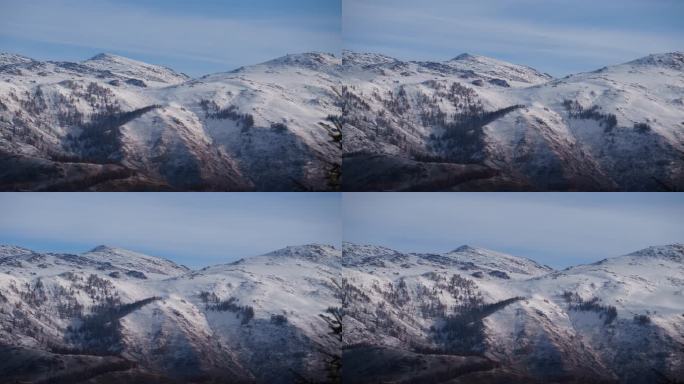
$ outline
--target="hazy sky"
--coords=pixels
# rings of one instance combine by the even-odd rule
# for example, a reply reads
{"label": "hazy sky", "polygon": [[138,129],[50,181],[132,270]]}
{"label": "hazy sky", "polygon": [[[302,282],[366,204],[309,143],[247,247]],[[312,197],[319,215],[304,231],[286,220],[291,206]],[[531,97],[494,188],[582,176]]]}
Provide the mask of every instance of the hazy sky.
{"label": "hazy sky", "polygon": [[343,197],[344,241],[382,245],[404,251],[425,252],[445,252],[467,244],[527,257],[556,268],[597,261],[604,258],[625,254],[650,246],[684,242],[684,194],[678,193],[364,193],[346,193]]}
{"label": "hazy sky", "polygon": [[0,193],[0,243],[20,245],[34,250],[79,253],[101,244],[120,247],[168,258],[191,267],[229,262],[247,256],[258,255],[287,246],[311,243],[341,244],[340,209],[340,195],[334,193],[17,193]]}
{"label": "hazy sky", "polygon": [[340,244],[342,240],[366,244],[382,245],[404,251],[419,252],[445,252],[467,244],[527,257],[556,268],[590,262],[635,251],[649,246],[684,242],[684,194],[676,193],[277,193],[1,193],[0,201],[0,243],[18,245],[40,251],[82,252],[102,243],[165,257],[192,267],[228,262],[242,257],[261,254],[290,245],[313,243]]}
{"label": "hazy sky", "polygon": [[447,60],[465,52],[484,55],[531,66],[556,76],[597,69],[603,66],[625,62],[648,54],[684,50],[684,1],[679,0],[413,0],[343,0],[343,35],[345,48],[362,51],[379,52],[404,59],[431,60]]}
{"label": "hazy sky", "polygon": [[22,54],[39,59],[80,61],[101,52],[109,52],[157,64],[165,65],[194,76],[210,73],[231,70],[243,65],[255,64],[287,54],[311,51],[322,51],[334,53],[340,49],[341,11],[341,0],[204,0],[200,1],[178,0],[0,0],[0,50]]}
{"label": "hazy sky", "polygon": [[0,50],[18,53],[39,59],[79,61],[101,52],[109,52],[171,67],[194,76],[230,70],[243,65],[253,64],[291,53],[310,51],[338,52],[341,47],[362,51],[380,52],[405,59],[446,60],[464,52],[481,54],[535,67],[556,76],[597,69],[605,65],[616,64],[649,54],[684,49],[684,1],[676,0],[301,0],[0,0]]}

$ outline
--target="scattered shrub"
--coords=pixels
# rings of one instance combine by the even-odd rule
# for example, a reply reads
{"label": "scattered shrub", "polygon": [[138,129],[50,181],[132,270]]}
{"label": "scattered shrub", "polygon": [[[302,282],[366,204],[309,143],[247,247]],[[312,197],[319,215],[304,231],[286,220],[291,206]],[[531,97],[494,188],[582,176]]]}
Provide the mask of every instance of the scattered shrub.
{"label": "scattered shrub", "polygon": [[567,99],[563,101],[563,105],[568,112],[570,118],[579,119],[591,119],[599,122],[603,127],[604,125],[606,131],[610,131],[617,126],[617,119],[616,115],[609,113],[602,113],[599,107],[595,105],[587,109],[584,108],[580,103],[575,100],[569,100]]}
{"label": "scattered shrub", "polygon": [[126,112],[103,112],[97,113],[91,116],[91,121],[83,126],[82,134],[78,138],[79,143],[86,149],[97,148],[97,152],[90,150],[87,154],[92,162],[107,162],[112,155],[117,151],[120,145],[121,135],[119,128],[123,125],[139,117],[148,112],[161,107],[160,105],[151,105],[146,107]]}
{"label": "scattered shrub", "polygon": [[136,86],[139,87],[147,87],[146,83],[144,81],[137,79],[127,79],[125,82],[130,85]]}
{"label": "scattered shrub", "polygon": [[245,305],[237,305],[238,299],[234,297],[231,297],[226,300],[220,300],[216,293],[203,291],[199,294],[200,299],[205,303],[206,309],[216,311],[228,311],[236,314],[237,317],[241,319],[241,324],[247,324],[250,320],[254,318],[254,311],[253,307]]}
{"label": "scattered shrub", "polygon": [[161,297],[152,297],[130,303],[122,304],[103,302],[93,307],[90,315],[82,318],[80,326],[72,331],[71,338],[80,341],[79,345],[83,345],[81,353],[100,355],[105,355],[118,354],[122,348],[122,337],[120,319],[138,309],[156,300],[161,300]]}
{"label": "scattered shrub", "polygon": [[459,306],[454,310],[454,314],[447,317],[444,321],[444,325],[437,333],[438,341],[444,345],[446,351],[450,353],[463,354],[476,354],[481,353],[485,339],[485,329],[483,319],[501,309],[515,302],[524,299],[521,297],[512,297],[512,298],[489,304],[479,304],[471,306]]}
{"label": "scattered shrub", "polygon": [[126,275],[132,277],[140,279],[147,279],[146,275],[144,273],[139,271],[130,270],[126,272]]}
{"label": "scattered shrub", "polygon": [[491,84],[496,85],[502,87],[509,88],[510,86],[510,85],[506,80],[495,78],[494,78],[487,81]]}
{"label": "scattered shrub", "polygon": [[580,311],[592,311],[598,313],[600,317],[604,319],[604,324],[609,324],[613,322],[617,316],[617,309],[613,306],[600,304],[599,298],[593,296],[590,300],[585,300],[575,292],[565,291],[562,295],[565,300],[569,303],[569,309]]}
{"label": "scattered shrub", "polygon": [[641,122],[643,123],[635,123],[634,125],[634,129],[638,131],[640,133],[646,133],[652,130],[651,126],[647,123],[645,123]]}
{"label": "scattered shrub", "polygon": [[287,131],[288,129],[287,125],[286,125],[283,123],[272,123],[270,127],[275,131],[279,133],[283,133]]}
{"label": "scattered shrub", "polygon": [[270,319],[271,323],[275,324],[276,325],[283,325],[287,323],[287,317],[283,315],[279,314],[272,314]]}
{"label": "scattered shrub", "polygon": [[502,271],[494,270],[493,270],[488,273],[491,276],[496,277],[502,279],[510,279],[510,276],[506,273]]}
{"label": "scattered shrub", "polygon": [[241,126],[243,131],[245,131],[253,127],[255,123],[253,115],[246,113],[240,113],[235,105],[230,105],[224,108],[221,108],[213,101],[202,99],[199,104],[208,118],[221,119],[228,119],[236,122]]}

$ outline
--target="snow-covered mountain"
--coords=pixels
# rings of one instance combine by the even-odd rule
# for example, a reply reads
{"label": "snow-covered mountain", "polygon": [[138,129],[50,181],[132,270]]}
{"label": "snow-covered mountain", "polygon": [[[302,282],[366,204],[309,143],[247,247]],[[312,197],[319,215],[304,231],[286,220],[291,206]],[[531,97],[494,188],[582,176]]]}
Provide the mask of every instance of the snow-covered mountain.
{"label": "snow-covered mountain", "polygon": [[13,54],[0,54],[0,188],[7,190],[325,190],[338,188],[344,154],[344,190],[681,190],[684,186],[684,54],[676,52],[649,56],[619,65],[557,79],[531,68],[467,53],[444,62],[407,62],[376,54],[345,52],[341,60],[327,54],[313,53],[290,55],[230,72],[191,79],[170,69],[104,53],[79,63],[39,61]]}
{"label": "snow-covered mountain", "polygon": [[623,64],[557,79],[528,67],[516,65],[485,57],[465,54],[445,62],[407,62],[381,55],[346,52],[342,55],[345,86],[343,96],[344,134],[343,189],[348,190],[584,190],[668,191],[684,189],[684,54],[679,52],[653,55]]}
{"label": "snow-covered mountain", "polygon": [[337,189],[344,167],[344,190],[681,190],[684,186],[684,54],[678,52],[653,55],[622,64],[556,79],[532,68],[465,53],[445,62],[408,62],[381,55],[346,51],[341,60],[329,54],[313,53],[290,55],[252,66],[193,79],[170,69],[104,53],[79,63],[39,61],[13,54],[0,54],[0,188],[7,190],[326,190]]}
{"label": "snow-covered mountain", "polygon": [[112,382],[118,378],[187,382],[228,382],[291,383],[301,379],[324,382],[330,374],[331,359],[339,353],[340,341],[329,335],[334,318],[329,308],[336,306],[340,273],[340,251],[326,244],[286,248],[265,255],[245,258],[233,263],[191,271],[168,260],[121,249],[101,246],[79,255],[35,252],[17,247],[0,246],[0,357],[0,377],[25,382]]}
{"label": "snow-covered mountain", "polygon": [[[356,260],[353,268],[345,270],[348,298],[345,322],[345,342],[344,361],[358,361],[343,372],[350,382],[371,383],[401,379],[405,382],[460,383],[519,382],[607,382],[641,383],[674,382],[684,375],[684,245],[674,245],[650,248],[629,255],[610,258],[600,262],[556,271],[526,259],[466,246],[444,254],[409,254],[380,247],[345,244],[343,251],[345,260]],[[451,360],[446,357],[460,356],[460,360]]]}
{"label": "snow-covered mountain", "polygon": [[337,188],[341,159],[339,116],[340,60],[329,54],[306,53],[288,56],[257,65],[194,79],[170,69],[109,54],[101,54],[80,63],[39,61],[13,54],[0,54],[0,190],[328,190]]}
{"label": "snow-covered mountain", "polygon": [[315,244],[287,248],[193,271],[164,259],[102,245],[80,255],[36,252],[18,247],[0,246],[0,375],[11,380],[104,383],[116,380],[287,383],[303,381],[328,382],[342,364],[344,382],[488,383],[499,382],[615,382],[634,383],[673,382],[684,374],[684,245],[656,246],[627,255],[557,271],[531,260],[466,245],[445,253],[406,253],[383,247],[345,243],[342,250]]}

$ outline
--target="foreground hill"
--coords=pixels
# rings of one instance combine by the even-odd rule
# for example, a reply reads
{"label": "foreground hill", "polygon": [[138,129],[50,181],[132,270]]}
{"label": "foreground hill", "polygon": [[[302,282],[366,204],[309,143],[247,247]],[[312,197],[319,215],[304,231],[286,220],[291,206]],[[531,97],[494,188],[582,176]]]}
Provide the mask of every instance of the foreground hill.
{"label": "foreground hill", "polygon": [[[343,253],[353,267],[346,271],[349,296],[346,317],[344,361],[362,359],[364,364],[345,369],[344,373],[350,382],[371,383],[396,378],[398,360],[414,368],[404,374],[408,382],[456,383],[525,382],[602,382],[647,383],[674,380],[684,374],[684,308],[681,297],[684,292],[684,247],[680,245],[657,247],[587,265],[556,271],[526,259],[466,246],[444,254],[408,254],[380,247],[346,244]],[[461,356],[459,362],[449,360],[449,356]]]}
{"label": "foreground hill", "polygon": [[445,62],[403,61],[382,55],[345,52],[342,59],[319,53],[295,54],[228,72],[191,79],[170,69],[104,53],[79,63],[40,61],[12,54],[0,54],[0,190],[228,190],[293,191],[340,189],[343,169],[343,190],[487,190],[674,191],[684,189],[684,54],[677,52],[652,55],[622,64],[556,79],[532,68],[465,53]]}
{"label": "foreground hill", "polygon": [[32,383],[106,383],[123,380],[144,382],[251,383],[329,382],[342,375],[345,383],[410,382],[458,383],[599,382],[650,383],[682,377],[684,342],[684,245],[653,247],[627,255],[557,271],[528,259],[465,245],[445,253],[407,253],[376,246],[345,243],[342,251],[326,245],[295,246],[193,271],[166,259],[102,245],[82,254],[41,253],[13,246],[0,246],[0,377]]}
{"label": "foreground hill", "polygon": [[530,68],[480,56],[465,54],[445,62],[407,62],[380,55],[346,52],[342,59],[346,86],[344,94],[344,190],[491,190],[670,191],[684,189],[684,54],[680,52],[652,55],[626,63],[557,79]]}
{"label": "foreground hill", "polygon": [[101,246],[80,255],[35,252],[17,247],[0,247],[0,356],[5,357],[0,365],[0,376],[28,382],[73,382],[90,379],[96,382],[109,382],[120,375],[138,380],[153,380],[188,382],[236,382],[290,383],[300,378],[324,382],[329,375],[330,359],[339,352],[339,341],[329,336],[328,309],[337,303],[335,283],[340,282],[339,267],[340,251],[324,244],[288,248],[261,256],[246,258],[233,263],[191,271],[168,260],[115,248]]}
{"label": "foreground hill", "polygon": [[327,190],[337,188],[340,162],[339,128],[334,117],[340,115],[338,103],[340,60],[329,54],[308,53],[288,56],[261,64],[195,79],[166,68],[108,54],[101,54],[79,63],[40,61],[16,55],[0,53],[0,190],[283,190]]}

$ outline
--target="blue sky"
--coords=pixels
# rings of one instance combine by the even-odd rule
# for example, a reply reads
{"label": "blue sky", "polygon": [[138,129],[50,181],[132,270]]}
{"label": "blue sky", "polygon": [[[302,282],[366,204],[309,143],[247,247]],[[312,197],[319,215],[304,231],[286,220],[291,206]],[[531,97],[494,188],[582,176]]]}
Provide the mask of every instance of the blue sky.
{"label": "blue sky", "polygon": [[313,51],[338,52],[341,45],[341,0],[204,0],[200,1],[164,0],[0,0],[0,50],[16,53],[39,59],[79,61],[103,52],[109,52],[157,64],[165,65],[194,76],[235,69],[240,66],[258,63],[290,53]]}
{"label": "blue sky", "polygon": [[416,60],[447,60],[465,52],[489,56],[512,62],[531,66],[556,76],[597,69],[603,66],[625,62],[648,54],[684,50],[684,1],[677,0],[422,0],[343,0],[343,39],[345,48],[360,51],[379,52],[403,59]]}
{"label": "blue sky", "polygon": [[590,262],[635,251],[649,246],[684,242],[684,194],[676,193],[277,193],[1,193],[0,198],[0,243],[18,245],[40,251],[82,252],[102,243],[165,257],[192,267],[228,262],[245,256],[261,254],[290,245],[313,243],[340,244],[342,240],[365,244],[375,244],[412,252],[445,252],[467,244],[527,257],[556,268]]}
{"label": "blue sky", "polygon": [[39,59],[79,61],[101,52],[110,52],[157,64],[165,65],[194,76],[230,70],[240,66],[262,62],[285,54],[312,51],[338,52],[341,47],[361,51],[379,52],[404,59],[446,60],[465,52],[480,54],[531,66],[555,76],[596,69],[603,66],[627,61],[651,53],[684,50],[684,1],[678,0],[299,0],[29,0],[0,0],[0,50],[18,53]]}
{"label": "blue sky", "polygon": [[242,257],[261,254],[287,246],[311,243],[341,244],[341,232],[340,195],[335,193],[71,193],[1,193],[0,201],[0,243],[18,245],[40,251],[80,253],[101,244],[120,247],[167,258],[191,267],[196,267],[233,261]]}
{"label": "blue sky", "polygon": [[529,258],[556,268],[597,261],[604,258],[625,254],[650,246],[684,242],[684,194],[678,193],[346,193],[343,197],[344,240],[358,243],[382,245],[403,251],[420,252],[446,252],[465,244],[482,247]]}

